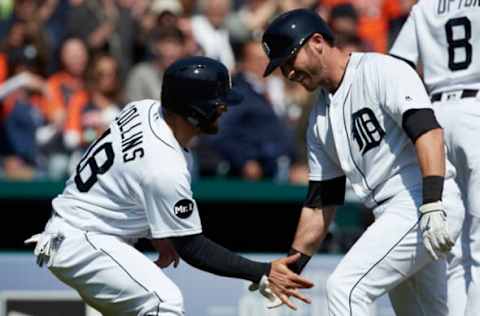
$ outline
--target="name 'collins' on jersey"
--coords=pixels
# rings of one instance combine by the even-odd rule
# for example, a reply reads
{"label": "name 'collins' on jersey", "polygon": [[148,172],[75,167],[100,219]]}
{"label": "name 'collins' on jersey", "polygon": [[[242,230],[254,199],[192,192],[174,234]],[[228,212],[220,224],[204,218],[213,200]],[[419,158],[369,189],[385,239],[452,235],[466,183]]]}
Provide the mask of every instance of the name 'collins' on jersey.
{"label": "name 'collins' on jersey", "polygon": [[[413,69],[405,63],[389,56],[373,53],[352,53],[343,78],[335,94],[330,96],[325,90],[321,90],[318,101],[311,112],[307,134],[310,175],[310,180],[317,181],[326,180],[345,175],[350,181],[354,190],[367,206],[371,207],[401,191],[415,187],[421,189],[422,177],[417,160],[414,144],[402,128],[402,116],[408,109],[431,108],[431,104],[421,81]],[[453,166],[447,163],[447,178],[454,175]]]}
{"label": "name 'collins' on jersey", "polygon": [[143,100],[128,104],[110,125],[108,130],[91,145],[80,161],[75,172],[67,182],[64,192],[55,198],[52,203],[55,211],[72,225],[84,230],[100,232],[134,239],[144,237],[162,238],[200,233],[202,229],[196,203],[192,198],[190,173],[192,162],[191,153],[180,146],[164,119],[159,102],[154,100]]}

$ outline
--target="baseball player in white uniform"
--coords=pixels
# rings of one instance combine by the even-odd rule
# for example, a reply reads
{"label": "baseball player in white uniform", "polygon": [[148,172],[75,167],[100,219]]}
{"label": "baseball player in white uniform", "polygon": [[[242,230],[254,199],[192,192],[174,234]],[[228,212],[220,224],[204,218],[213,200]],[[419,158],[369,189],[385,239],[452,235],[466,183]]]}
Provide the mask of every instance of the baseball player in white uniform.
{"label": "baseball player in white uniform", "polygon": [[[454,167],[446,161],[442,131],[435,118],[429,98],[417,73],[403,62],[390,56],[373,53],[343,53],[334,45],[334,38],[326,23],[313,11],[300,9],[283,13],[269,25],[263,36],[263,45],[270,60],[265,76],[279,66],[285,78],[299,83],[310,91],[318,90],[319,97],[310,115],[307,140],[310,176],[309,191],[301,213],[291,253],[301,253],[301,259],[291,267],[299,273],[318,248],[335,213],[335,207],[344,203],[346,177],[350,181],[356,193],[373,212],[376,220],[346,254],[327,281],[328,314],[334,316],[359,315],[372,315],[371,303],[412,276],[418,276],[414,298],[425,315],[447,315],[446,278],[446,255],[459,235],[464,215],[464,208],[458,187],[453,179],[455,172]],[[401,306],[395,305],[396,314],[403,315]]]}
{"label": "baseball player in white uniform", "polygon": [[457,242],[449,259],[449,301],[450,315],[480,315],[480,198],[477,192],[480,188],[480,148],[477,142],[480,131],[480,1],[446,0],[429,0],[418,2],[413,8],[390,52],[393,56],[400,57],[415,68],[418,64],[423,65],[423,78],[431,98],[436,115],[445,132],[448,157],[456,167],[457,175],[456,179],[462,192],[467,212],[461,241]]}
{"label": "baseball player in white uniform", "polygon": [[[35,252],[39,264],[46,263],[50,271],[59,279],[76,290],[86,302],[105,315],[184,315],[182,294],[179,289],[159,268],[167,266],[172,262],[178,263],[178,256],[195,267],[219,275],[246,279],[259,284],[263,295],[272,300],[274,294],[291,307],[295,307],[287,298],[292,295],[308,303],[308,300],[295,289],[313,286],[310,282],[289,270],[286,265],[298,259],[298,255],[266,263],[251,261],[233,253],[204,237],[196,204],[192,196],[190,171],[192,160],[188,146],[192,138],[200,133],[216,133],[219,119],[227,105],[234,105],[241,100],[232,88],[228,71],[223,64],[205,57],[193,57],[176,61],[165,71],[162,89],[162,106],[156,100],[144,100],[128,104],[101,137],[92,144],[79,163],[75,172],[67,182],[64,192],[52,201],[54,213],[43,233],[32,238],[37,244]],[[132,246],[138,238],[150,238],[160,257],[156,265]]]}

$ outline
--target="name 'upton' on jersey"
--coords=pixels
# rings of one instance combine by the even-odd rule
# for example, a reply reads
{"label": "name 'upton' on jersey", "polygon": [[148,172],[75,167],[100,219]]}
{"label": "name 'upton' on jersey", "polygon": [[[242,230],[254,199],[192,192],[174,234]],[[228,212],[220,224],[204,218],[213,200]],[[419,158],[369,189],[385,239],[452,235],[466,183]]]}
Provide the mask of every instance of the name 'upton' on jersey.
{"label": "name 'upton' on jersey", "polygon": [[67,182],[64,192],[55,198],[52,203],[55,211],[72,225],[86,231],[93,231],[122,236],[135,239],[145,237],[161,238],[199,233],[202,231],[197,206],[192,197],[190,172],[192,164],[191,154],[178,143],[163,117],[159,101],[143,100],[128,104],[110,125],[108,130],[90,146],[80,161],[75,172]]}

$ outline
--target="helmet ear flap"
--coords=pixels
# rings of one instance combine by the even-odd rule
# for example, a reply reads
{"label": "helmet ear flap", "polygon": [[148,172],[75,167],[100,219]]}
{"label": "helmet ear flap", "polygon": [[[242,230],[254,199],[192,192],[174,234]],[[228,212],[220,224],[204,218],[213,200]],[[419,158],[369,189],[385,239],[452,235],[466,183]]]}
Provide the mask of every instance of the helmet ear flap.
{"label": "helmet ear flap", "polygon": [[209,126],[216,119],[218,115],[217,111],[218,103],[213,101],[206,101],[199,104],[190,106],[188,113],[186,116],[187,121],[195,127],[197,127],[203,130]]}

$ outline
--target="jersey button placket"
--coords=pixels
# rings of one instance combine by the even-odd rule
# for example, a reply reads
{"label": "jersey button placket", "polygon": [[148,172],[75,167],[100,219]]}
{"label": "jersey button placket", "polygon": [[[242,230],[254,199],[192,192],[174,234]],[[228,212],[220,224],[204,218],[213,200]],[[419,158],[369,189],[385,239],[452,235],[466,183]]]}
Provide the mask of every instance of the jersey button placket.
{"label": "jersey button placket", "polygon": [[347,139],[344,131],[342,111],[341,106],[335,103],[331,103],[329,112],[329,119],[335,146],[339,159],[341,166],[348,178],[351,174],[353,170],[353,166],[350,160],[350,155],[348,151],[348,143],[345,143],[346,139]]}

